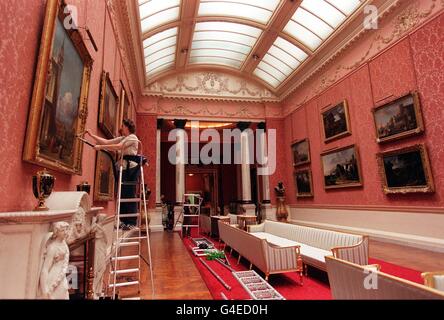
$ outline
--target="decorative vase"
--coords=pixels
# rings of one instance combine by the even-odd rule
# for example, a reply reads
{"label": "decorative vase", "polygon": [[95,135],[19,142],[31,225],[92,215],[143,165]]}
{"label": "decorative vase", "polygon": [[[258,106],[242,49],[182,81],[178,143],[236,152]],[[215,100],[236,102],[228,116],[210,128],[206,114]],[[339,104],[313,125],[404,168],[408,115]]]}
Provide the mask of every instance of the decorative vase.
{"label": "decorative vase", "polygon": [[278,195],[277,199],[277,203],[276,216],[277,221],[282,222],[287,222],[288,214],[285,203],[285,197],[279,197]]}
{"label": "decorative vase", "polygon": [[77,191],[83,191],[89,194],[90,194],[91,185],[89,185],[87,181],[84,181],[82,182],[75,187],[77,187]]}
{"label": "decorative vase", "polygon": [[45,167],[42,171],[38,171],[36,175],[33,176],[32,181],[33,192],[34,196],[38,199],[38,203],[34,210],[35,211],[45,211],[50,209],[45,206],[45,199],[49,197],[52,192],[54,185],[55,177],[48,172]]}

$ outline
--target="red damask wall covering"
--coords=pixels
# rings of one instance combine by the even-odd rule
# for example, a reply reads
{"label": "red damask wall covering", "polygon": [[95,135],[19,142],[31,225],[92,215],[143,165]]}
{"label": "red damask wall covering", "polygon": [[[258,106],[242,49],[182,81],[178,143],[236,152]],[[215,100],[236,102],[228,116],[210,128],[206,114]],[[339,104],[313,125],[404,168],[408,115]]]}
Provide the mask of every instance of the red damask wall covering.
{"label": "red damask wall covering", "polygon": [[[296,198],[293,181],[286,181],[289,185],[288,202],[304,206],[317,205],[397,206],[440,207],[444,206],[444,109],[442,105],[444,97],[444,15],[441,13],[423,26],[401,39],[395,44],[363,65],[357,70],[343,78],[304,104],[285,118],[285,151],[287,163],[287,180],[293,175],[290,146],[291,142],[308,137],[310,141],[311,157],[311,164],[300,168],[311,168],[313,175],[314,198]],[[381,190],[381,180],[375,155],[380,152],[414,144],[425,143],[428,149],[434,180],[436,192],[432,194],[386,195]],[[380,145],[376,141],[372,110],[375,106],[392,100],[414,90],[419,92],[425,127],[424,134]],[[336,147],[356,144],[359,148],[364,187],[338,189],[325,191],[323,185],[323,176],[321,170],[320,153]],[[349,104],[349,111],[352,135],[348,136],[326,144],[323,142],[320,115],[321,109],[330,104],[334,104],[346,98]],[[287,108],[291,106],[291,96],[287,101]]]}
{"label": "red damask wall covering", "polygon": [[[3,32],[0,44],[0,78],[2,79],[0,89],[0,131],[1,135],[0,154],[0,163],[2,179],[0,186],[0,211],[31,210],[35,205],[35,199],[32,193],[31,176],[43,168],[26,163],[21,160],[27,120],[39,50],[45,12],[46,1],[36,0],[0,1],[0,27]],[[88,100],[88,116],[86,126],[96,133],[98,132],[97,123],[100,78],[102,70],[109,72],[116,92],[120,95],[120,79],[128,90],[135,91],[128,80],[128,74],[123,67],[119,51],[116,42],[115,31],[111,22],[110,14],[105,4],[106,0],[82,1],[66,1],[78,7],[78,26],[87,26],[90,30],[99,49],[96,53],[90,41],[84,40],[94,61]],[[95,167],[95,151],[89,147],[85,147],[83,152],[82,165],[83,172],[82,176],[74,176],[63,174],[50,170],[56,177],[55,190],[60,191],[75,190],[77,183],[86,180],[93,186]],[[111,213],[114,209],[114,202],[98,202],[93,205],[106,207],[105,212]],[[133,106],[138,102],[132,101]],[[89,38],[83,34],[85,40]]]}

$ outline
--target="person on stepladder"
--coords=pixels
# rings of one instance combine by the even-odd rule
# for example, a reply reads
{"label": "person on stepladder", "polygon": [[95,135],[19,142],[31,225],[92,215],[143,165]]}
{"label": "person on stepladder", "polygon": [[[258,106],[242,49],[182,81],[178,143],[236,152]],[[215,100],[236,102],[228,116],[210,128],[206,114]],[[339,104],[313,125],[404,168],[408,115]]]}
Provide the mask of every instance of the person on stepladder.
{"label": "person on stepladder", "polygon": [[[138,152],[138,143],[139,141],[136,135],[136,128],[134,122],[129,119],[124,119],[120,130],[121,136],[113,139],[105,139],[95,135],[88,129],[84,132],[90,135],[93,140],[97,143],[94,147],[97,150],[120,151],[122,152],[122,182],[136,182],[140,175],[140,168],[137,162],[125,159],[125,156],[136,156]],[[121,190],[121,199],[132,198],[136,198],[136,184],[132,185],[122,185]],[[133,229],[137,223],[137,218],[135,217],[125,218],[121,218],[120,227],[125,230]],[[131,213],[137,213],[137,203],[120,203],[120,214]],[[118,162],[117,166],[121,166]],[[119,177],[115,177],[117,181]]]}

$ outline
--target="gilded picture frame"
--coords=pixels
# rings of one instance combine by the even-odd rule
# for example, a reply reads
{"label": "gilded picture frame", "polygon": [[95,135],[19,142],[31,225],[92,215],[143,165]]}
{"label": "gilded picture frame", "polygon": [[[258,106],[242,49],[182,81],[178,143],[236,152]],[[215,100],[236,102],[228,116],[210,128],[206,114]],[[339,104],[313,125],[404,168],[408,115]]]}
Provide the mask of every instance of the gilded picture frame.
{"label": "gilded picture frame", "polygon": [[79,32],[75,27],[65,5],[60,0],[48,0],[47,2],[34,83],[23,152],[23,160],[35,164],[69,174],[82,174],[82,160],[83,144],[76,137],[84,131],[88,110],[87,102],[89,90],[91,71],[93,61]]}
{"label": "gilded picture frame", "polygon": [[294,181],[296,188],[296,196],[299,198],[309,197],[313,197],[314,196],[313,191],[312,174],[310,169],[305,169],[301,170],[298,170],[293,173],[294,177]]}
{"label": "gilded picture frame", "polygon": [[321,168],[324,179],[324,189],[329,189],[353,187],[359,187],[363,185],[363,181],[358,148],[356,145],[352,144],[344,147],[338,148],[321,153]]}
{"label": "gilded picture frame", "polygon": [[310,154],[310,149],[309,140],[310,139],[306,138],[295,142],[291,145],[293,158],[293,166],[298,166],[310,163],[311,159]]}
{"label": "gilded picture frame", "polygon": [[380,143],[401,139],[410,136],[419,134],[424,131],[424,125],[418,92],[413,91],[387,103],[385,103],[376,107],[372,110],[375,127],[376,141]]}
{"label": "gilded picture frame", "polygon": [[99,106],[98,125],[107,138],[113,138],[117,135],[119,127],[118,126],[118,121],[120,116],[119,103],[119,98],[113,86],[112,82],[108,73],[103,70],[101,80],[100,101]]}
{"label": "gilded picture frame", "polygon": [[332,106],[328,106],[321,111],[321,124],[324,143],[327,143],[345,136],[351,135],[351,131],[350,122],[349,116],[348,103],[345,98],[344,100]]}
{"label": "gilded picture frame", "polygon": [[115,185],[114,180],[114,176],[112,166],[113,164],[111,160],[107,155],[102,152],[97,152],[96,158],[95,175],[94,192],[93,196],[95,201],[112,201],[114,198],[114,187]]}
{"label": "gilded picture frame", "polygon": [[415,144],[410,146],[384,152],[378,153],[377,158],[379,170],[381,176],[383,193],[388,194],[424,193],[433,193],[435,189],[433,177],[428,154],[425,144]]}
{"label": "gilded picture frame", "polygon": [[128,98],[128,93],[121,80],[121,92],[119,102],[119,120],[118,124],[120,125],[124,119],[131,119],[130,116],[130,109],[131,107],[130,102]]}

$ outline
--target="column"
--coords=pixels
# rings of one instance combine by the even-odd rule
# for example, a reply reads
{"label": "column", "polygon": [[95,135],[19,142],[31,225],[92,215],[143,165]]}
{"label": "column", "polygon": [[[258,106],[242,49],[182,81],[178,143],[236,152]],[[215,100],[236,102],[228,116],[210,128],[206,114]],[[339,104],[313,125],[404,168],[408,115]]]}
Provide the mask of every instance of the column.
{"label": "column", "polygon": [[[163,210],[161,202],[161,131],[163,124],[163,119],[157,119],[156,143],[156,195],[155,202],[156,200],[156,205],[154,213],[154,220],[157,222],[155,226],[151,226],[151,231],[165,231],[162,223],[163,215],[162,217]],[[154,223],[152,221],[150,225]]]}
{"label": "column", "polygon": [[249,143],[250,143],[247,129],[249,128],[251,122],[237,122],[237,128],[241,130],[240,140],[241,148],[241,170],[242,192],[242,202],[241,207],[243,212],[241,213],[248,215],[255,215],[255,206],[252,202],[251,195],[251,188],[250,165],[250,156]]}
{"label": "column", "polygon": [[[174,209],[175,215],[175,222],[178,218],[182,209],[183,196],[185,192],[185,142],[186,144],[185,137],[186,133],[184,129],[185,128],[186,120],[174,120],[174,124],[177,130],[176,135],[176,191],[176,204]],[[181,223],[177,223],[176,230],[180,230],[181,226]]]}
{"label": "column", "polygon": [[[261,207],[262,213],[262,217],[268,219],[274,217],[271,204],[270,197],[269,174],[261,175],[262,179],[262,195],[263,195]],[[258,129],[262,130],[259,137],[259,146],[262,157],[268,159],[268,153],[266,131],[266,122],[260,122],[257,127]],[[268,167],[267,160],[265,163],[260,165],[263,169]],[[266,168],[264,172],[267,172]]]}

